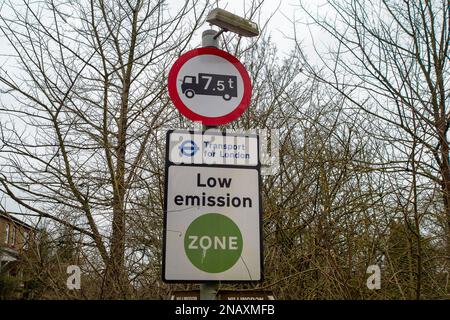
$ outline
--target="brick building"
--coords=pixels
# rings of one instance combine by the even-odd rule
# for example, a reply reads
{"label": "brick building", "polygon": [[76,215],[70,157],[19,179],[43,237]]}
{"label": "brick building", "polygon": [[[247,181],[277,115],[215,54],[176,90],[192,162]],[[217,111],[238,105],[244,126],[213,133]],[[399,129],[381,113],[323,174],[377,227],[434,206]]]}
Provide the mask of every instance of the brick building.
{"label": "brick building", "polygon": [[34,228],[28,224],[16,218],[6,214],[0,212],[0,261],[12,261],[16,260],[17,255],[28,248],[30,244],[30,240],[34,238]]}
{"label": "brick building", "polygon": [[0,275],[2,275],[2,279],[6,279],[3,277],[12,277],[20,282],[20,285],[23,286],[22,280],[23,276],[22,271],[18,265],[21,255],[30,247],[35,235],[35,228],[24,222],[8,214],[0,213]]}

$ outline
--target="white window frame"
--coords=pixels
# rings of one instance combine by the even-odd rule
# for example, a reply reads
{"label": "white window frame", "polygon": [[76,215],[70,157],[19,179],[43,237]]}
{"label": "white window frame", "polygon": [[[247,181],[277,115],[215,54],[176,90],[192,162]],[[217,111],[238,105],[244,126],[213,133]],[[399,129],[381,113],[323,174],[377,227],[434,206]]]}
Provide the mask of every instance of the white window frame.
{"label": "white window frame", "polygon": [[9,223],[6,223],[5,228],[5,237],[4,242],[5,244],[9,244],[10,228],[10,227]]}
{"label": "white window frame", "polygon": [[13,226],[12,240],[12,244],[13,246],[16,245],[16,240],[17,230],[16,226]]}
{"label": "white window frame", "polygon": [[28,249],[29,245],[29,233],[28,231],[24,231],[23,235],[24,241],[24,246],[23,244],[24,249]]}

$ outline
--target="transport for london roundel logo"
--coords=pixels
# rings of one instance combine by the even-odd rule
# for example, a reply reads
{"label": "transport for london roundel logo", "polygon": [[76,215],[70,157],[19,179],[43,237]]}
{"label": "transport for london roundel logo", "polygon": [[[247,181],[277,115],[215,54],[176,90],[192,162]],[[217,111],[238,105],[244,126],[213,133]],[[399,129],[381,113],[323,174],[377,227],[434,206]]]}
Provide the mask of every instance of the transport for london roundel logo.
{"label": "transport for london roundel logo", "polygon": [[184,247],[187,257],[194,266],[203,271],[210,273],[219,273],[227,270],[234,266],[242,254],[243,244],[242,235],[237,225],[229,218],[221,214],[215,213],[207,213],[195,219],[188,227],[184,239]]}

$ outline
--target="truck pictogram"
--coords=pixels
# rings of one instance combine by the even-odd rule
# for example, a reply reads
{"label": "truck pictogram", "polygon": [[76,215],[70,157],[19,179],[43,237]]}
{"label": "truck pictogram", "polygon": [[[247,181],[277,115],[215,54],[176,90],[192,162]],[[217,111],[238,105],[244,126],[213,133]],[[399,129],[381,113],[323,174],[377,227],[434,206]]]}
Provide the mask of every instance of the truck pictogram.
{"label": "truck pictogram", "polygon": [[215,74],[199,73],[197,77],[189,75],[183,77],[183,81],[181,86],[182,92],[188,98],[193,98],[196,94],[201,95],[222,96],[224,100],[229,101],[233,97],[237,97],[237,76]]}

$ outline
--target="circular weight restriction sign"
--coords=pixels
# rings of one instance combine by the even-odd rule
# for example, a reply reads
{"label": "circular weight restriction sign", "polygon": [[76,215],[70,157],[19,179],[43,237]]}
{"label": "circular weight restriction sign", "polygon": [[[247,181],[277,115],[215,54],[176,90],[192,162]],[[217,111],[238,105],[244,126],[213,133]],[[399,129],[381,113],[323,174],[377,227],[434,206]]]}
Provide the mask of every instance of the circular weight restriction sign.
{"label": "circular weight restriction sign", "polygon": [[170,98],[178,110],[185,116],[193,121],[198,121],[205,125],[222,125],[237,119],[249,107],[252,88],[250,78],[245,68],[237,58],[222,50],[212,47],[193,49],[182,55],[173,65],[168,75],[168,89]]}

